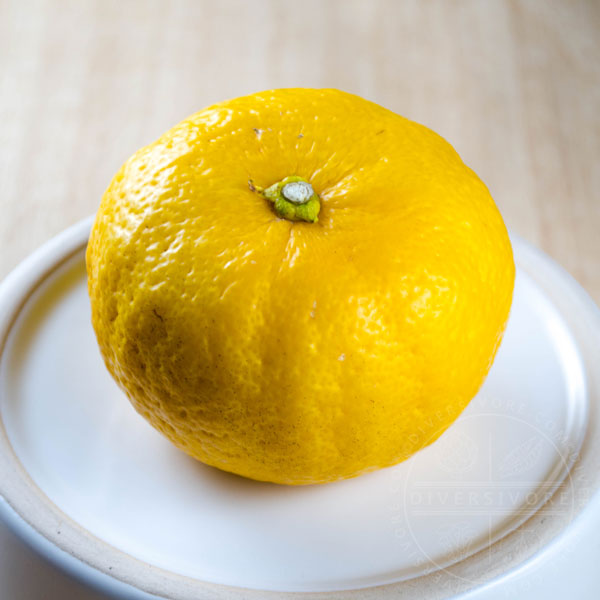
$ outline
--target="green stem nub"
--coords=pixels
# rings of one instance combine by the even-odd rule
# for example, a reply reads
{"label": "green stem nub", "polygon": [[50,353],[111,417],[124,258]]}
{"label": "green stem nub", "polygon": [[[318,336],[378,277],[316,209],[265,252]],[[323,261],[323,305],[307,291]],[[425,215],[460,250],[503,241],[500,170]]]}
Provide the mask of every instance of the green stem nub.
{"label": "green stem nub", "polygon": [[262,191],[262,195],[274,204],[274,210],[279,217],[287,219],[291,221],[305,221],[311,223],[317,222],[320,209],[320,200],[318,196],[314,191],[310,183],[301,177],[297,176],[289,176]]}

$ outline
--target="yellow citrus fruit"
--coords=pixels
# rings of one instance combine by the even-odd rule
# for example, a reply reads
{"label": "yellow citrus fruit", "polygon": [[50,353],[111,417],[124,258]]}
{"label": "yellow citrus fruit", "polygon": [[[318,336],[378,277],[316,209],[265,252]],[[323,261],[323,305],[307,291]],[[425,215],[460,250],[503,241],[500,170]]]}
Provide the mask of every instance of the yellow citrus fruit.
{"label": "yellow citrus fruit", "polygon": [[87,261],[93,324],[106,365],[140,414],[185,452],[207,464],[254,479],[290,484],[311,484],[346,478],[401,462],[442,433],[458,416],[481,386],[499,346],[511,304],[515,270],[510,242],[503,221],[486,187],[445,140],[428,129],[361,98],[335,90],[289,89],[263,92],[214,105],[186,119],[126,162],[104,195],[89,241]]}

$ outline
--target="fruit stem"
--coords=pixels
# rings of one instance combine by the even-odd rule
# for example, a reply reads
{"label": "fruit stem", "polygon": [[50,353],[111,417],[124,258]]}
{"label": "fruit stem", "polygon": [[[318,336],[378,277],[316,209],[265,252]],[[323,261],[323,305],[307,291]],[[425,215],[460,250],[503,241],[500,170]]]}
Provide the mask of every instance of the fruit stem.
{"label": "fruit stem", "polygon": [[289,176],[263,190],[254,186],[250,187],[262,195],[268,200],[273,203],[275,212],[280,218],[284,218],[293,221],[305,221],[311,223],[317,222],[320,209],[320,200],[318,196],[314,191],[310,183],[303,178],[298,176]]}

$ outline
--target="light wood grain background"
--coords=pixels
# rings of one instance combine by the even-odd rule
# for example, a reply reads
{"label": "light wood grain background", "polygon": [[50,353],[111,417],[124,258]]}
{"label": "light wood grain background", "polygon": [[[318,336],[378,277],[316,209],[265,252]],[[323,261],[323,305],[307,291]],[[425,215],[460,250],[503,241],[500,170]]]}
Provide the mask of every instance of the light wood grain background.
{"label": "light wood grain background", "polygon": [[584,285],[596,301],[600,302],[600,2],[544,0],[384,1],[363,0],[85,1],[0,1],[0,278],[47,238],[95,211],[103,191],[120,164],[134,151],[189,114],[216,101],[264,89],[289,86],[335,87],[359,94],[434,129],[446,137],[488,185],[509,227],[549,253]]}

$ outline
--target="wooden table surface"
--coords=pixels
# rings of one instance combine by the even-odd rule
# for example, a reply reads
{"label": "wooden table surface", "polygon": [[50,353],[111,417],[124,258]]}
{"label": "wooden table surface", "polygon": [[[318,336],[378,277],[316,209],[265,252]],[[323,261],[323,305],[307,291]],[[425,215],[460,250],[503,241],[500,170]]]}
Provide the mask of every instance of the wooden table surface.
{"label": "wooden table surface", "polygon": [[488,185],[509,227],[549,253],[578,279],[600,303],[600,1],[537,0],[389,1],[354,0],[96,1],[0,1],[0,278],[45,240],[94,211],[113,174],[131,153],[189,114],[219,100],[269,88],[299,86],[340,88],[363,96],[441,132]]}

